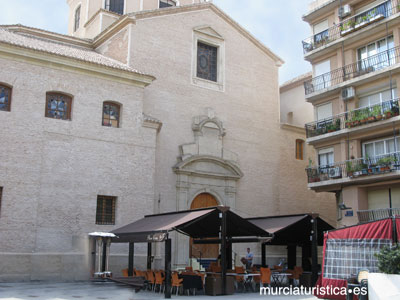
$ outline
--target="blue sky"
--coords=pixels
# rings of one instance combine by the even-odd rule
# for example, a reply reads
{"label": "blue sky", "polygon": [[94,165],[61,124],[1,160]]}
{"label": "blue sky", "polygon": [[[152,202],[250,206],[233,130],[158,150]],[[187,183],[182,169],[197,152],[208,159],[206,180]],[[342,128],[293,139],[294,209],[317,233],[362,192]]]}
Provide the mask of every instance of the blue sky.
{"label": "blue sky", "polygon": [[[280,83],[284,82],[311,70],[310,64],[304,61],[301,41],[310,35],[310,30],[307,23],[303,22],[301,17],[307,10],[308,4],[311,0],[219,0],[214,0],[213,3],[220,7],[233,18],[284,60],[285,64],[280,68]],[[44,29],[60,33],[67,33],[68,6],[65,0],[41,0],[37,1],[27,0],[0,0],[0,24],[15,24],[19,23],[25,25]]]}

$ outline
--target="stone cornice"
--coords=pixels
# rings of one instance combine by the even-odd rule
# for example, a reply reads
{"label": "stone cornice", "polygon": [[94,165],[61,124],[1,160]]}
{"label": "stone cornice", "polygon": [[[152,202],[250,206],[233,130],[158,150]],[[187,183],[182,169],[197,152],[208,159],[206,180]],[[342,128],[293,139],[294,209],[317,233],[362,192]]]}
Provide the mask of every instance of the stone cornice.
{"label": "stone cornice", "polygon": [[125,15],[118,20],[116,21],[97,36],[94,38],[93,43],[93,47],[96,48],[106,41],[115,34],[130,24],[136,24],[136,20],[134,18],[130,17],[127,15]]}
{"label": "stone cornice", "polygon": [[139,87],[144,87],[150,84],[155,79],[152,76],[135,73],[128,71],[117,69],[79,60],[73,58],[61,56],[40,51],[0,43],[0,57],[14,60],[29,63],[61,70],[70,71],[83,74],[100,77],[119,82],[128,84],[132,84]]}

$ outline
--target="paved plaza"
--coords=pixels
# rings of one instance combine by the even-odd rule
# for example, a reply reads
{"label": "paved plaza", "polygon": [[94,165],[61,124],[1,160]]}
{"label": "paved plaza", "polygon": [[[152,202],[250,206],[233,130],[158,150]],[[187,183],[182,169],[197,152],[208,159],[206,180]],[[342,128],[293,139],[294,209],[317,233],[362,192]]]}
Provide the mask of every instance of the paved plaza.
{"label": "paved plaza", "polygon": [[[105,300],[109,299],[122,300],[141,300],[164,299],[164,295],[152,292],[144,291],[137,293],[132,289],[128,287],[110,282],[90,283],[92,282],[70,283],[50,283],[39,282],[35,283],[0,283],[0,300],[30,300],[34,299],[47,300],[74,300],[78,299],[91,300]],[[299,300],[318,299],[312,296],[261,296],[257,293],[237,293],[239,294],[228,296],[220,296],[216,299],[238,299],[242,300],[253,299],[261,299],[263,298],[285,300],[294,299]],[[199,300],[212,299],[212,297],[203,295],[189,296],[179,296],[173,295],[171,299],[180,299],[184,300],[195,299]]]}

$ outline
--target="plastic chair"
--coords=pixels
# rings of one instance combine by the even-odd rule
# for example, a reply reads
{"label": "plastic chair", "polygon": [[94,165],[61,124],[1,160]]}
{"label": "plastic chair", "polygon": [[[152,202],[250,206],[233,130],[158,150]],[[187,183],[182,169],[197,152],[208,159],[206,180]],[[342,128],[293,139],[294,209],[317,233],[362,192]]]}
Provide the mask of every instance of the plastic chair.
{"label": "plastic chair", "polygon": [[[239,275],[235,275],[235,284],[237,289],[239,289],[239,286],[242,286],[243,291],[245,287],[244,283],[245,283],[244,277]],[[234,272],[238,274],[244,274],[245,272],[245,271],[244,267],[242,267],[238,266],[240,267],[235,267],[235,268]]]}
{"label": "plastic chair", "polygon": [[155,286],[159,285],[159,291],[161,294],[162,288],[164,286],[165,274],[163,277],[163,273],[162,271],[158,271],[156,272],[155,273]]}
{"label": "plastic chair", "polygon": [[172,275],[172,279],[171,294],[174,287],[176,288],[176,295],[178,295],[179,290],[182,286],[183,288],[183,279],[179,279],[178,274],[177,272],[173,272]]}
{"label": "plastic chair", "polygon": [[128,273],[128,269],[122,269],[122,276],[124,277],[128,277],[129,276]]}
{"label": "plastic chair", "polygon": [[271,285],[271,272],[270,268],[262,268],[261,266],[260,271],[260,275],[261,273],[260,280],[262,285],[264,286],[266,284]]}
{"label": "plastic chair", "polygon": [[150,285],[152,291],[153,290],[155,289],[155,281],[154,274],[153,270],[149,270],[146,272],[147,276],[147,280]]}

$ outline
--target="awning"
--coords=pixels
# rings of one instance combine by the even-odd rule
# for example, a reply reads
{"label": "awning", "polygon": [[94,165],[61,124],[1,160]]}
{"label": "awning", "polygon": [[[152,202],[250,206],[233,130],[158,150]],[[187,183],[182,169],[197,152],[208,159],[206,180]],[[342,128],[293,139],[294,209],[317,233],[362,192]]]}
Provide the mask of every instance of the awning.
{"label": "awning", "polygon": [[114,238],[112,242],[143,242],[147,241],[147,236],[152,234],[161,233],[166,233],[174,230],[188,235],[194,238],[206,238],[219,237],[221,220],[220,215],[221,211],[226,211],[227,229],[226,237],[267,237],[271,235],[268,232],[243,218],[229,210],[229,207],[215,207],[204,209],[166,213],[146,216],[142,219],[112,231],[119,238]]}
{"label": "awning", "polygon": [[[311,222],[312,218],[312,214],[300,214],[298,215],[293,215],[275,216],[255,218],[248,218],[247,220],[266,231],[274,234],[274,237],[269,244],[274,245],[286,245],[290,244],[301,245],[307,243],[309,243],[311,234],[312,226]],[[323,232],[334,228],[318,216],[317,219],[317,225],[318,243],[321,247],[323,244]]]}

